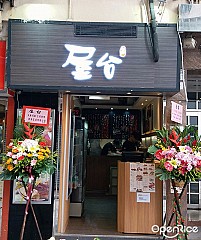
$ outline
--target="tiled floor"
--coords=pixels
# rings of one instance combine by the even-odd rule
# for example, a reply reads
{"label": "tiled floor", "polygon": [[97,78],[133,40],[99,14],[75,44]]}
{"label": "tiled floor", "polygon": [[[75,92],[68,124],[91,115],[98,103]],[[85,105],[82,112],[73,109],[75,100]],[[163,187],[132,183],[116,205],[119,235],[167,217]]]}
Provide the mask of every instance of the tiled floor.
{"label": "tiled floor", "polygon": [[91,196],[86,198],[85,205],[85,210],[82,217],[70,217],[69,225],[66,230],[66,234],[73,239],[71,235],[75,235],[80,236],[79,239],[81,239],[84,235],[86,239],[93,239],[92,236],[98,236],[102,239],[126,239],[124,238],[133,239],[143,239],[141,240],[153,239],[151,240],[159,239],[159,236],[155,235],[131,234],[126,234],[117,232],[117,223],[116,225],[117,219],[117,196],[99,196],[93,197]]}
{"label": "tiled floor", "polygon": [[[126,234],[117,232],[116,220],[117,218],[117,200],[116,196],[100,196],[93,197],[95,196],[88,196],[86,199],[84,208],[85,210],[82,217],[70,217],[69,225],[66,230],[66,234],[58,236],[56,239],[66,239],[70,240],[71,239],[75,240],[80,239],[95,239],[96,235],[101,239],[115,239],[119,240],[128,238],[129,239],[146,239],[144,240],[153,239],[151,240],[158,239],[162,239],[162,237],[155,235],[131,234]],[[189,235],[188,240],[201,240],[201,210],[188,210],[188,218],[190,222],[189,226],[199,226],[199,233],[193,233]]]}

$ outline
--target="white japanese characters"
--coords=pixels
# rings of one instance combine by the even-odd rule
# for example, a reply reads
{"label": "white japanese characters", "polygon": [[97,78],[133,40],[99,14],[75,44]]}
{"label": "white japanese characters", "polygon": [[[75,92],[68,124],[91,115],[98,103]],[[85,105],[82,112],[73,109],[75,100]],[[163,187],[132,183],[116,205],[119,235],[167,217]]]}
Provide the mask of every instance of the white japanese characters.
{"label": "white japanese characters", "polygon": [[[109,56],[109,53],[106,53],[97,61],[96,66],[98,67],[102,67],[103,65],[104,69],[104,74],[106,78],[106,79],[111,80],[113,78],[115,70],[115,64],[121,64],[122,62],[122,60],[118,58],[113,56]],[[108,58],[110,59],[106,61],[107,58]]]}
{"label": "white japanese characters", "polygon": [[62,67],[66,67],[70,64],[74,66],[75,66],[75,71],[72,71],[71,73],[74,77],[75,80],[86,80],[91,78],[92,76],[90,72],[90,70],[93,68],[90,66],[93,62],[94,61],[90,60],[96,50],[94,47],[83,47],[67,44],[65,44],[65,48],[70,52],[66,61],[62,66]]}
{"label": "white japanese characters", "polygon": [[[65,48],[69,51],[69,54],[67,58],[65,63],[62,66],[63,68],[72,65],[75,67],[75,71],[70,72],[74,77],[75,80],[87,80],[93,77],[91,73],[93,61],[91,59],[95,53],[96,49],[95,47],[83,47],[75,45],[67,44],[65,44]],[[96,63],[96,67],[103,67],[103,71],[104,75],[107,80],[111,80],[114,76],[115,70],[115,66],[116,64],[120,64],[122,63],[122,59],[109,55],[109,53],[105,53]]]}

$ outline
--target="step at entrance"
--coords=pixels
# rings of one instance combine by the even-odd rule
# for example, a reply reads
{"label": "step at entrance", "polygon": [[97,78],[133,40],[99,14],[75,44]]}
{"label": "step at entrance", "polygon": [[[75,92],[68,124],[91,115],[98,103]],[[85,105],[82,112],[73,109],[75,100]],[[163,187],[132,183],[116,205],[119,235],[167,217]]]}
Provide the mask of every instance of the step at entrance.
{"label": "step at entrance", "polygon": [[73,235],[61,235],[55,236],[55,239],[58,240],[123,240],[127,239],[129,240],[133,239],[136,240],[162,240],[162,237],[160,236],[152,236],[148,235],[138,236],[140,235],[132,236],[134,235],[130,236],[126,235],[127,236],[110,235],[95,235],[97,236],[91,235],[77,235],[71,234]]}

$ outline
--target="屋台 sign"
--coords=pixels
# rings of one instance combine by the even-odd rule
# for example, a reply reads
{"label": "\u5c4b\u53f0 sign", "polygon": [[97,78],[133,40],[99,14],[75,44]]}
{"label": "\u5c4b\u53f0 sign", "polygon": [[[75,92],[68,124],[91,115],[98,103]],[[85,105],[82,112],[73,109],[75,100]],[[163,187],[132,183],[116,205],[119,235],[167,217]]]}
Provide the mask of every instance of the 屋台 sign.
{"label": "\u5c4b\u53f0 sign", "polygon": [[32,124],[30,125],[41,126],[47,126],[49,125],[51,110],[50,108],[46,108],[30,106],[23,106],[23,110],[22,117],[23,122],[28,123]]}
{"label": "\u5c4b\u53f0 sign", "polygon": [[[175,92],[179,91],[180,64],[179,45],[176,25],[157,25],[160,61],[156,62],[153,61],[152,48],[146,25],[142,24],[120,23],[99,23],[94,26],[90,22],[90,31],[87,36],[81,35],[75,37],[75,25],[79,25],[79,23],[73,22],[62,22],[58,21],[52,22],[29,22],[21,20],[9,19],[8,49],[7,80],[8,88],[25,90],[27,89],[54,90],[58,91],[63,90],[73,93],[79,93],[86,94],[98,91],[105,94],[125,94],[130,91],[141,92],[155,92],[153,91],[166,92],[168,91]],[[116,37],[94,36],[90,33],[94,31],[99,31],[98,26],[104,25],[113,25],[118,24],[115,31],[121,33],[122,24],[127,29],[137,25],[137,37],[130,37],[122,36]]]}

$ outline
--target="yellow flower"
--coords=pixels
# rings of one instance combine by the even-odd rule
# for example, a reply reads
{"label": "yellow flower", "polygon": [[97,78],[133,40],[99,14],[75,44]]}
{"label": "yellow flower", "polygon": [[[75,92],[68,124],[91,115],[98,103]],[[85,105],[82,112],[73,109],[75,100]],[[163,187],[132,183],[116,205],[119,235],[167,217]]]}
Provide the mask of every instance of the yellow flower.
{"label": "yellow flower", "polygon": [[46,148],[46,152],[49,153],[50,153],[50,149],[48,148]]}
{"label": "yellow flower", "polygon": [[170,162],[171,164],[175,169],[177,166],[177,160],[173,159],[172,158]]}
{"label": "yellow flower", "polygon": [[49,158],[49,156],[46,152],[45,154],[45,157],[48,158]]}
{"label": "yellow flower", "polygon": [[7,167],[8,170],[11,171],[13,170],[13,165],[11,164],[10,163]]}
{"label": "yellow flower", "polygon": [[180,153],[181,152],[185,152],[185,146],[179,146]]}
{"label": "yellow flower", "polygon": [[39,150],[43,153],[47,151],[45,149],[41,149]]}
{"label": "yellow flower", "polygon": [[6,162],[7,166],[8,165],[12,163],[12,158],[9,158]]}
{"label": "yellow flower", "polygon": [[38,151],[38,155],[42,155],[44,154],[40,151],[39,153]]}
{"label": "yellow flower", "polygon": [[28,157],[32,157],[34,155],[32,153],[28,153],[27,156]]}
{"label": "yellow flower", "polygon": [[38,155],[38,159],[41,160],[43,160],[45,157],[42,155]]}

